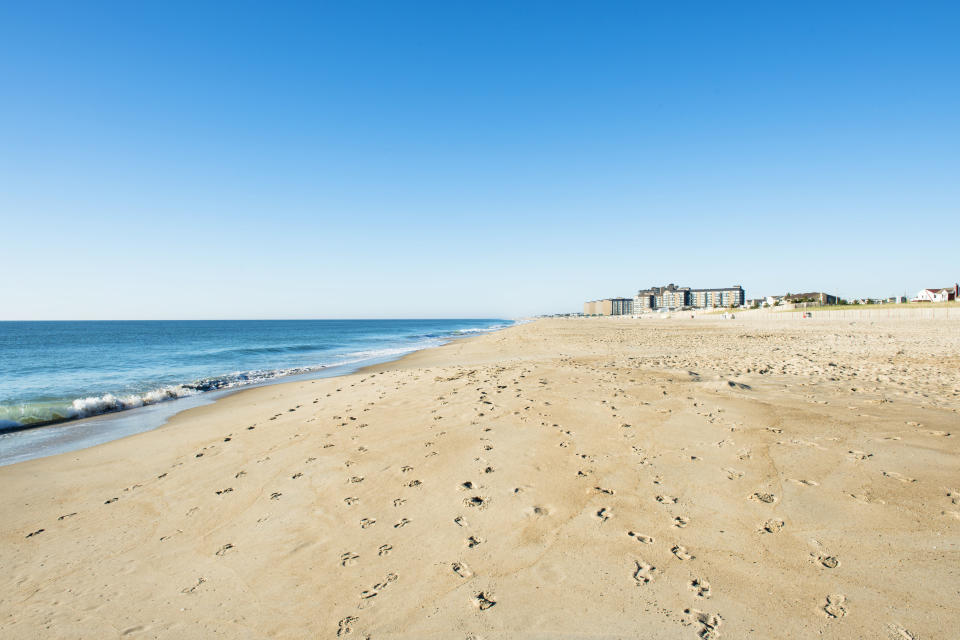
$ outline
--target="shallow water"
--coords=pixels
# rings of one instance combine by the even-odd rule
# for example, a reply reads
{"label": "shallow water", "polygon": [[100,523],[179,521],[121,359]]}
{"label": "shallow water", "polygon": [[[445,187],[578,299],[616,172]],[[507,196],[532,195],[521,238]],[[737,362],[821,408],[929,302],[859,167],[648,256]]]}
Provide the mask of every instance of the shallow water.
{"label": "shallow water", "polygon": [[[33,449],[42,449],[46,455],[76,448],[65,443],[74,442],[87,446],[158,426],[175,412],[209,402],[211,393],[303,377],[334,375],[455,339],[508,326],[510,321],[489,319],[460,320],[369,320],[0,322],[0,465],[31,458]],[[117,413],[108,419],[76,421],[81,418]],[[27,426],[62,424],[23,430]]]}

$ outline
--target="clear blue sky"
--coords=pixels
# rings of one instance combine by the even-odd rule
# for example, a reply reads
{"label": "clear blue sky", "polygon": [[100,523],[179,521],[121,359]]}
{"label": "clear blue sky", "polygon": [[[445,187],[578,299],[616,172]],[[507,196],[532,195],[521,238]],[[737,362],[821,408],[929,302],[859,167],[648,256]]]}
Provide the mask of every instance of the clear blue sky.
{"label": "clear blue sky", "polygon": [[960,5],[955,2],[797,2],[466,3],[72,2],[5,2],[0,9],[0,319],[512,316],[578,310],[583,301],[670,282],[698,287],[742,284],[750,297],[803,289],[884,297],[960,280]]}

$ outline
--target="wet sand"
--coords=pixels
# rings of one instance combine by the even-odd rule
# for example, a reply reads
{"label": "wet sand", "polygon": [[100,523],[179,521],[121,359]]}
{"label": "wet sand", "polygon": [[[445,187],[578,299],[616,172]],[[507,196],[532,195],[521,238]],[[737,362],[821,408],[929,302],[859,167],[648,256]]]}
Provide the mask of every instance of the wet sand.
{"label": "wet sand", "polygon": [[960,322],[809,322],[770,327],[698,316],[696,320],[543,320],[422,352],[351,375],[251,389],[177,416],[162,428],[89,449],[0,468],[0,634],[5,638],[144,637],[347,638],[952,638],[960,627]]}

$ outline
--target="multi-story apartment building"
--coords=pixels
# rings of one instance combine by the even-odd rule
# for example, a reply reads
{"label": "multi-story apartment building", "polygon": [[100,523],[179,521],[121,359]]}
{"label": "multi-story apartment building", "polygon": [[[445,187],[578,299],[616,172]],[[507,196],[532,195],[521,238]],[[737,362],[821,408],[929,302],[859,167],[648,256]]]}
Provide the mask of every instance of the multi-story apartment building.
{"label": "multi-story apartment building", "polygon": [[633,300],[630,298],[613,298],[609,300],[610,304],[610,315],[632,315],[633,311]]}
{"label": "multi-story apartment building", "polygon": [[690,288],[688,287],[677,288],[672,284],[667,287],[663,288],[659,294],[655,296],[655,300],[659,308],[680,308],[685,306],[689,306]]}
{"label": "multi-story apartment building", "polygon": [[641,291],[634,297],[633,306],[634,314],[638,314],[644,311],[648,311],[656,307],[655,306],[653,295],[646,295],[646,292]]}
{"label": "multi-story apartment building", "polygon": [[606,316],[617,315],[632,315],[633,311],[633,300],[629,298],[611,298],[587,302],[583,306],[583,311],[584,315],[602,315]]}
{"label": "multi-story apartment building", "polygon": [[703,289],[693,289],[689,287],[678,287],[672,283],[664,287],[652,287],[646,290],[638,291],[633,303],[634,312],[639,313],[643,311],[661,308],[675,308],[690,307],[701,308],[741,306],[745,303],[745,293],[741,286],[736,286],[725,288]]}
{"label": "multi-story apartment building", "polygon": [[661,308],[671,308],[688,306],[688,302],[690,287],[677,287],[672,283],[664,287],[652,287],[646,290],[640,290],[634,298],[634,308],[637,313],[646,310]]}

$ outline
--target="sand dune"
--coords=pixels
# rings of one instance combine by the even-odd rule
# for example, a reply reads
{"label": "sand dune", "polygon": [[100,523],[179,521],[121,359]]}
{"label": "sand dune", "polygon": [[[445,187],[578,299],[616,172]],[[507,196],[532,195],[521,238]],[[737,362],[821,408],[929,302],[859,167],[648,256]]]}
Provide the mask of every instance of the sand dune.
{"label": "sand dune", "polygon": [[1,468],[0,633],[4,638],[212,637],[331,638],[952,638],[960,627],[960,324],[818,322],[771,328],[702,317],[686,321],[544,320],[419,353],[354,375],[247,390],[180,416],[161,429],[78,452]]}

